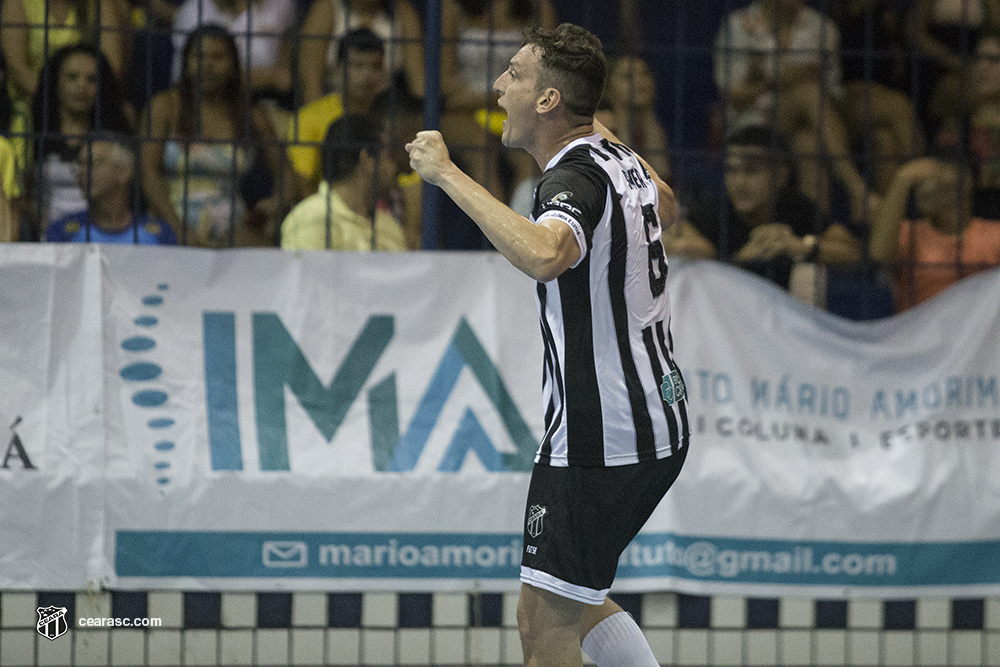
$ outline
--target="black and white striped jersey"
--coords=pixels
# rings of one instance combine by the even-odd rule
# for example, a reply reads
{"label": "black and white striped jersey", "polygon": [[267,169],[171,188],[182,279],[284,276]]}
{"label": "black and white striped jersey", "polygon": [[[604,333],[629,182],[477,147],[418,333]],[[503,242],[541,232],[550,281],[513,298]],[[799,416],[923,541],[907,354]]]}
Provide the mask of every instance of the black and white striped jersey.
{"label": "black and white striped jersey", "polygon": [[658,194],[644,167],[629,149],[595,135],[571,142],[549,162],[536,189],[531,219],[537,223],[547,219],[560,219],[572,228],[582,251],[579,261],[555,280],[536,285],[544,347],[543,394],[546,430],[535,458],[536,463],[557,466],[615,466],[662,458],[687,445],[689,431],[684,383],[672,356],[669,295],[666,289],[667,265],[660,239],[661,232],[656,211]]}

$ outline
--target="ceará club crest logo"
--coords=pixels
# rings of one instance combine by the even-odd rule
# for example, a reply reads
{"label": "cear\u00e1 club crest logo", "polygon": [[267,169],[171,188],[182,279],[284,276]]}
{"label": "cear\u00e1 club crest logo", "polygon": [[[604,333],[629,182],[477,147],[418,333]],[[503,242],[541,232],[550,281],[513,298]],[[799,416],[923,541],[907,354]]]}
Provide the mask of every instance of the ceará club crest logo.
{"label": "cear\u00e1 club crest logo", "polygon": [[39,618],[36,627],[38,633],[50,640],[54,640],[66,633],[68,630],[68,622],[66,617],[68,612],[66,607],[45,606],[35,608]]}

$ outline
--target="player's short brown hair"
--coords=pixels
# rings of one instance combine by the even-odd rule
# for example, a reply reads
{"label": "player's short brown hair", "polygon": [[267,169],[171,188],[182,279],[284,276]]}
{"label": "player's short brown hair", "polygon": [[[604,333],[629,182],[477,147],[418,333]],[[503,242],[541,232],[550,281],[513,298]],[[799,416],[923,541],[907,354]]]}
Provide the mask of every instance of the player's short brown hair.
{"label": "player's short brown hair", "polygon": [[524,44],[540,48],[541,71],[538,78],[540,88],[552,87],[559,90],[569,112],[580,117],[592,118],[597,109],[604,90],[607,76],[607,65],[600,40],[584,28],[564,22],[553,30],[531,28],[525,32]]}

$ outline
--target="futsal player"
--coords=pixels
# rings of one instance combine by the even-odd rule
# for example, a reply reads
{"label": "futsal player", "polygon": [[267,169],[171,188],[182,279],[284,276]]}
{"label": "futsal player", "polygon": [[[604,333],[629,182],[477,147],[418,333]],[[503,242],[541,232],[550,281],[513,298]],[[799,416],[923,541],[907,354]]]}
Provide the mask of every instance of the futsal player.
{"label": "futsal player", "polygon": [[530,220],[515,213],[454,165],[439,132],[421,131],[407,146],[411,165],[425,181],[442,188],[478,225],[493,244],[516,267],[535,280],[544,346],[543,391],[546,430],[537,452],[527,498],[518,621],[526,666],[581,666],[581,647],[601,667],[652,667],[658,665],[636,622],[607,596],[620,554],[640,529],[678,475],[689,447],[684,383],[672,357],[666,260],[660,240],[661,222],[671,223],[674,203],[671,190],[628,149],[592,118],[605,86],[606,64],[599,39],[580,27],[564,23],[552,31],[533,29],[494,86],[508,117],[501,136],[505,146],[525,149],[543,169]]}

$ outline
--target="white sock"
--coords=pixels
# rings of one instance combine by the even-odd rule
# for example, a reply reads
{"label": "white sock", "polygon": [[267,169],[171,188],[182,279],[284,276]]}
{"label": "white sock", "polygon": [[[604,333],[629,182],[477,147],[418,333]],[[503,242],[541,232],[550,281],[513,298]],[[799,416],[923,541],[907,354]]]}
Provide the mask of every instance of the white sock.
{"label": "white sock", "polygon": [[583,639],[582,650],[600,667],[660,667],[642,632],[630,614],[623,611],[608,617],[595,626]]}

